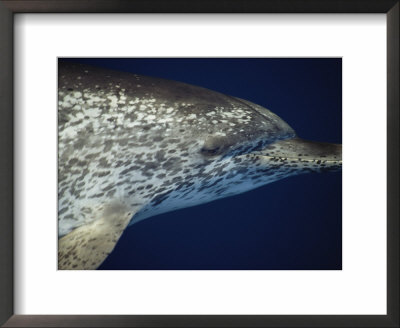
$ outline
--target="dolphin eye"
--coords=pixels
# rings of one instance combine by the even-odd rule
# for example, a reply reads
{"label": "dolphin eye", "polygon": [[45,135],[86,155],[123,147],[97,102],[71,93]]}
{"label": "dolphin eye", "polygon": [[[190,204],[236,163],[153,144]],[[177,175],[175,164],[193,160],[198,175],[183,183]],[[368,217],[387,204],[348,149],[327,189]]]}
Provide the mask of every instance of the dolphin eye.
{"label": "dolphin eye", "polygon": [[229,144],[227,144],[227,139],[223,137],[217,136],[210,136],[206,138],[206,139],[203,146],[200,151],[205,156],[213,156],[221,154],[228,148],[229,148]]}
{"label": "dolphin eye", "polygon": [[210,149],[204,148],[204,146],[201,150],[201,152],[205,155],[211,156],[216,155],[219,153],[220,148],[218,147]]}

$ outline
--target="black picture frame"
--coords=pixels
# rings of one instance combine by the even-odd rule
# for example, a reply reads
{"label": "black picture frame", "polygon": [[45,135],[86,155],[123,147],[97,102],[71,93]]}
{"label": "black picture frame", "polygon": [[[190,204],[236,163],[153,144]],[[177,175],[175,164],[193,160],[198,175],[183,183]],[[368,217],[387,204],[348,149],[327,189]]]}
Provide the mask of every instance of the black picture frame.
{"label": "black picture frame", "polygon": [[[123,0],[94,0],[90,1],[78,0],[29,0],[25,1],[13,0],[0,0],[0,106],[1,110],[0,129],[0,206],[1,210],[0,229],[0,323],[5,327],[196,327],[204,326],[209,327],[399,327],[399,26],[400,0],[259,0]],[[13,16],[18,13],[385,13],[387,18],[387,253],[387,315],[235,315],[214,315],[210,316],[194,315],[93,315],[14,315],[13,283],[13,224],[14,206],[13,199],[14,155],[13,139]]]}

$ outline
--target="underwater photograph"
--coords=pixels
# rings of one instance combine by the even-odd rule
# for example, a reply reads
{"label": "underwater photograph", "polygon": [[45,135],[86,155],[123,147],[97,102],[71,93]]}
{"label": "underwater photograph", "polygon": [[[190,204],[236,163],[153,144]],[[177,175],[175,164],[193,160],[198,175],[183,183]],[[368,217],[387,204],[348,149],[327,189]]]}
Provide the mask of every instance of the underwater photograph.
{"label": "underwater photograph", "polygon": [[342,58],[237,58],[58,58],[58,270],[342,270]]}

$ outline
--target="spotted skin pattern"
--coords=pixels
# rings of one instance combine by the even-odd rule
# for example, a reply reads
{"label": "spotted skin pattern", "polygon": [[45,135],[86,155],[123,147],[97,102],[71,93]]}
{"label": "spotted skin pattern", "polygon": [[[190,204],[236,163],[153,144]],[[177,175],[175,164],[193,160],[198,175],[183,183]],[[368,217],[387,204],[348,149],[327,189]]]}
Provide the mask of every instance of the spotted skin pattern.
{"label": "spotted skin pattern", "polygon": [[298,138],[292,128],[276,115],[264,108],[251,102],[188,84],[60,61],[59,66],[58,125],[59,146],[58,177],[59,203],[59,269],[96,269],[112,250],[125,227],[152,216],[181,208],[197,205],[244,192],[286,177],[309,172],[341,170],[341,145],[309,142]]}

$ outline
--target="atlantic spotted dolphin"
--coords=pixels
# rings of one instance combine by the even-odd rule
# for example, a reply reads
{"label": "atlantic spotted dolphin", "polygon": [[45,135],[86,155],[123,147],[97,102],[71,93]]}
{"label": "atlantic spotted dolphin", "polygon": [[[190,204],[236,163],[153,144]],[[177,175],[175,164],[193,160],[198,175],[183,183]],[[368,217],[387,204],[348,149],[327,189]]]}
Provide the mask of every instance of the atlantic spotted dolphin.
{"label": "atlantic spotted dolphin", "polygon": [[105,259],[112,250],[126,227],[152,216],[238,194],[290,176],[312,172],[336,171],[342,169],[341,145],[307,141],[299,138],[291,127],[274,113],[252,102],[184,83],[60,61],[58,75],[58,157],[58,228],[59,234],[58,269],[96,269]]}

